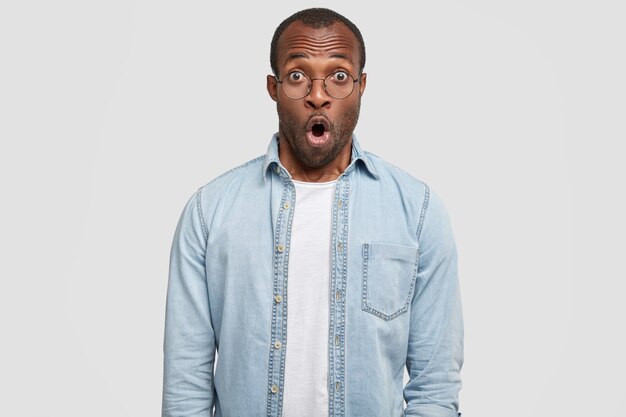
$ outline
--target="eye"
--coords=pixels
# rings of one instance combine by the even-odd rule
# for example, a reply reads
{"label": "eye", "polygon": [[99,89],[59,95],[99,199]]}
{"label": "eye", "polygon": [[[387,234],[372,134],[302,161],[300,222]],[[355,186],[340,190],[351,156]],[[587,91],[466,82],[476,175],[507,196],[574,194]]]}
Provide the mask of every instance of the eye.
{"label": "eye", "polygon": [[292,71],[294,72],[290,72],[287,76],[287,80],[292,83],[297,83],[302,82],[307,79],[303,72],[297,71]]}
{"label": "eye", "polygon": [[350,77],[348,73],[344,71],[336,71],[332,76],[332,80],[338,83],[344,83],[348,81]]}

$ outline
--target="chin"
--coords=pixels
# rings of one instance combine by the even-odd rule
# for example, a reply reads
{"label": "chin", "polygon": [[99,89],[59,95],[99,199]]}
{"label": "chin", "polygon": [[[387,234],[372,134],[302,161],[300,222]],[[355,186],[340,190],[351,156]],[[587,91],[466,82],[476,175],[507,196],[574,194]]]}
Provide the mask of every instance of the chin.
{"label": "chin", "polygon": [[327,146],[322,148],[315,148],[311,147],[306,150],[299,149],[296,153],[296,155],[302,164],[310,168],[321,168],[333,162],[338,156],[343,146],[341,146],[337,143],[331,143]]}

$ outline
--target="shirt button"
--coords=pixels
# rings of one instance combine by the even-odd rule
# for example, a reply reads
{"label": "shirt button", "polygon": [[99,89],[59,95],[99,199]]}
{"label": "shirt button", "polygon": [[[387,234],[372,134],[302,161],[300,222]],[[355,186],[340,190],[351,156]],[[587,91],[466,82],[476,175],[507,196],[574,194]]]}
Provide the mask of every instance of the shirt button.
{"label": "shirt button", "polygon": [[340,382],[336,382],[336,390],[339,390],[340,388]]}
{"label": "shirt button", "polygon": [[276,164],[274,169],[277,174],[280,173],[280,166],[279,168],[278,164]]}
{"label": "shirt button", "polygon": [[276,341],[274,344],[275,349],[280,349],[282,345],[280,341]]}
{"label": "shirt button", "polygon": [[343,205],[343,201],[340,199],[338,202],[338,207],[341,209]]}
{"label": "shirt button", "polygon": [[279,390],[277,386],[274,384],[273,386],[272,384],[271,391],[272,393],[276,394],[278,391]]}
{"label": "shirt button", "polygon": [[284,250],[284,245],[280,244],[277,247],[278,252],[283,252]]}
{"label": "shirt button", "polygon": [[335,345],[339,345],[340,341],[340,339],[338,335],[336,336],[335,337]]}
{"label": "shirt button", "polygon": [[336,293],[336,300],[339,301],[341,300],[341,293],[342,292],[338,291]]}
{"label": "shirt button", "polygon": [[337,245],[337,248],[340,252],[342,249],[342,244],[340,241]]}
{"label": "shirt button", "polygon": [[285,202],[283,206],[283,207],[285,210],[289,209],[290,205],[288,202]]}
{"label": "shirt button", "polygon": [[282,302],[283,298],[282,295],[278,294],[274,296],[274,300],[278,303]]}

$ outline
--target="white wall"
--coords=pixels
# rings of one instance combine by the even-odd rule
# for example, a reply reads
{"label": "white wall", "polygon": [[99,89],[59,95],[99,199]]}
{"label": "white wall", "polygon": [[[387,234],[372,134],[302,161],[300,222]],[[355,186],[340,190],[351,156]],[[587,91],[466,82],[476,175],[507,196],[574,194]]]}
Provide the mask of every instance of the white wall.
{"label": "white wall", "polygon": [[[0,368],[1,414],[26,417],[151,416],[160,414],[163,323],[169,246],[182,206],[196,188],[229,168],[263,153],[277,125],[273,103],[264,92],[270,40],[276,24],[294,11],[317,4],[294,1],[211,4],[205,1],[62,1],[11,1],[0,5],[0,188],[3,201],[0,222]],[[446,201],[457,237],[466,327],[466,362],[461,403],[464,416],[496,417],[557,416],[622,416],[625,371],[624,240],[626,234],[623,153],[626,82],[624,7],[620,1],[445,1],[433,2],[384,1],[384,8],[355,1],[334,1],[331,6],[353,20],[364,33],[368,55],[368,83],[357,133],[363,146],[428,182]]]}

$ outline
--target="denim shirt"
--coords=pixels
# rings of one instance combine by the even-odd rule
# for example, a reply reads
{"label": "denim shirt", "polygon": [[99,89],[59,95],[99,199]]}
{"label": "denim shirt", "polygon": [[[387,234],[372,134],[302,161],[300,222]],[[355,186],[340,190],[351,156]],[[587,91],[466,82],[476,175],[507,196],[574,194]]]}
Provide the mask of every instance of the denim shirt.
{"label": "denim shirt", "polygon": [[[332,211],[332,222],[328,338],[328,415],[334,417],[457,417],[458,413],[458,392],[461,388],[460,371],[463,359],[463,329],[455,244],[448,217],[440,199],[424,183],[370,153],[363,152],[353,136],[351,162],[337,180]],[[281,416],[284,385],[285,353],[288,348],[287,317],[291,225],[295,208],[295,186],[278,157],[278,137],[274,134],[266,154],[229,171],[200,188],[189,200],[179,220],[171,250],[164,343],[163,417],[276,417]],[[410,378],[405,386],[403,380],[405,365]]]}

